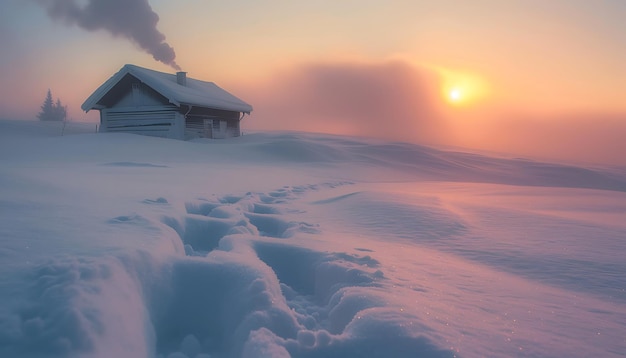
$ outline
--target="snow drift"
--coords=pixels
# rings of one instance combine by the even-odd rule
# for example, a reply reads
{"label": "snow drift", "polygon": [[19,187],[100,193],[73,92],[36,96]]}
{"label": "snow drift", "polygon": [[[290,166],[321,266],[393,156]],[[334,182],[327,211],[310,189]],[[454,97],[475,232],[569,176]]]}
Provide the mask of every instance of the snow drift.
{"label": "snow drift", "polygon": [[0,349],[0,356],[41,357],[286,357],[619,356],[626,351],[626,285],[623,255],[626,245],[626,175],[621,168],[585,167],[444,151],[410,144],[304,133],[259,133],[226,140],[185,142],[122,134],[94,134],[92,126],[68,125],[63,137],[53,124],[0,121]]}

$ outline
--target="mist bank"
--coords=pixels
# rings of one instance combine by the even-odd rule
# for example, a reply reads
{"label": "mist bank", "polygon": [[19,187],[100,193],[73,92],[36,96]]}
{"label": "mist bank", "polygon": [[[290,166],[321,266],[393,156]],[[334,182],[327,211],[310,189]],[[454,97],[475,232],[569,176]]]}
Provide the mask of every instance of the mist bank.
{"label": "mist bank", "polygon": [[[369,137],[434,146],[449,146],[500,153],[504,155],[534,159],[617,165],[624,166],[626,161],[620,154],[626,152],[626,145],[622,139],[626,131],[626,112],[611,109],[580,111],[550,108],[527,104],[502,104],[495,96],[453,107],[444,97],[443,91],[446,81],[438,70],[400,60],[375,62],[359,61],[326,61],[304,62],[268,73],[266,78],[244,82],[222,82],[216,83],[254,106],[252,114],[243,118],[242,127],[244,132],[279,130],[289,130]],[[37,80],[26,78],[22,85],[0,88],[0,118],[7,119],[34,119],[45,96],[45,90],[38,92],[29,87]],[[92,90],[111,74],[106,73],[100,78],[70,82],[59,88],[52,86],[53,91],[68,107],[68,119],[98,122],[97,110],[86,114],[78,108]],[[506,90],[495,87],[491,89],[494,94]]]}
{"label": "mist bank", "polygon": [[472,123],[464,123],[456,125],[458,145],[464,147],[499,152],[545,160],[559,160],[577,163],[626,166],[626,159],[623,155],[626,151],[626,144],[623,139],[626,132],[626,113],[588,113],[568,113],[557,115],[540,115],[502,114],[489,118],[478,119]]}
{"label": "mist bank", "polygon": [[531,108],[527,111],[504,109],[486,99],[482,102],[453,106],[441,95],[445,80],[437,70],[398,60],[380,62],[309,62],[276,72],[267,80],[235,86],[238,94],[254,105],[252,116],[244,120],[243,128],[250,130],[290,130],[361,136],[431,145],[457,146],[465,148],[498,152],[506,155],[521,156],[543,159],[618,165],[626,165],[626,159],[619,154],[626,151],[626,145],[621,138],[626,132],[626,113],[603,111],[575,113],[547,108]]}
{"label": "mist bank", "polygon": [[434,71],[419,69],[399,60],[380,63],[335,62],[307,63],[279,72],[268,81],[247,85],[242,91],[247,99],[256,106],[252,117],[245,125],[249,128],[257,130],[293,130],[373,137],[400,141],[432,143],[437,142],[445,131],[441,126],[445,123],[441,114],[441,102],[437,96],[438,77]]}

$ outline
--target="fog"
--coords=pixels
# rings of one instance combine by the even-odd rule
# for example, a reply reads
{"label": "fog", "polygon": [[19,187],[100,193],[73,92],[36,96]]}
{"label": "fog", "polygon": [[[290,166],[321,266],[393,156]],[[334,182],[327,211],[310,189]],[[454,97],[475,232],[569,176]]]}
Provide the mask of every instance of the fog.
{"label": "fog", "polygon": [[241,96],[254,105],[253,117],[244,124],[246,128],[257,129],[298,130],[373,137],[403,141],[434,143],[441,142],[440,136],[445,132],[441,108],[442,102],[437,96],[438,79],[435,72],[424,69],[418,69],[399,61],[380,63],[310,63],[289,69],[268,81],[243,88]]}
{"label": "fog", "polygon": [[384,62],[327,62],[307,63],[279,71],[266,80],[233,87],[234,93],[255,106],[252,116],[244,120],[243,130],[296,130],[372,137],[431,145],[454,146],[497,152],[507,155],[522,156],[542,159],[625,165],[626,161],[620,153],[626,153],[626,145],[622,139],[626,132],[626,113],[586,113],[550,112],[546,109],[511,110],[499,108],[493,103],[472,103],[456,108],[443,99],[442,88],[444,81],[437,71],[398,60]]}
{"label": "fog", "polygon": [[588,113],[571,113],[547,115],[519,114],[499,114],[490,119],[486,119],[479,123],[474,130],[461,130],[472,125],[466,122],[464,126],[457,126],[457,130],[466,134],[460,136],[458,144],[462,146],[522,155],[542,159],[555,159],[576,162],[621,165],[626,165],[626,159],[622,153],[626,153],[626,143],[623,138],[626,134],[626,113]]}

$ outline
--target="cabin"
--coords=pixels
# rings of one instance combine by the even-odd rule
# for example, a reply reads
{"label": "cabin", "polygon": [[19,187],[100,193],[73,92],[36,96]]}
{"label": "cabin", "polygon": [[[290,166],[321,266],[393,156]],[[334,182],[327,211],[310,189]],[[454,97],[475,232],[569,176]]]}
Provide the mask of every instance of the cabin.
{"label": "cabin", "polygon": [[123,132],[185,140],[196,138],[219,138],[236,137],[241,135],[241,122],[244,116],[251,113],[253,107],[213,83],[186,77],[186,72],[165,73],[127,64],[97,89],[80,107],[86,112],[96,109],[100,111],[100,132]]}

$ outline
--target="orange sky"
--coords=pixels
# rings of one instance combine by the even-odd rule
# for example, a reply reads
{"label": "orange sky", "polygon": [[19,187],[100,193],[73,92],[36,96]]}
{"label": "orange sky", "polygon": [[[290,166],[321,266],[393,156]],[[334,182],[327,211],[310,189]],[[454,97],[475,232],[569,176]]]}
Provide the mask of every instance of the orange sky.
{"label": "orange sky", "polygon": [[[380,0],[295,2],[281,1],[234,1],[219,3],[195,0],[149,2],[160,18],[157,27],[177,53],[176,61],[191,77],[212,81],[251,103],[256,110],[244,122],[244,130],[285,129],[320,131],[373,136],[424,143],[471,147],[523,155],[626,165],[620,154],[626,152],[622,138],[626,132],[626,21],[626,2],[618,0],[592,1],[579,0],[461,1]],[[96,120],[98,115],[81,113],[80,104],[98,86],[127,62],[162,71],[174,71],[126,40],[101,31],[89,32],[49,18],[37,1],[8,0],[0,5],[0,78],[0,118],[34,119],[48,88],[67,105],[72,120]],[[459,101],[453,104],[446,97],[456,88]]]}

